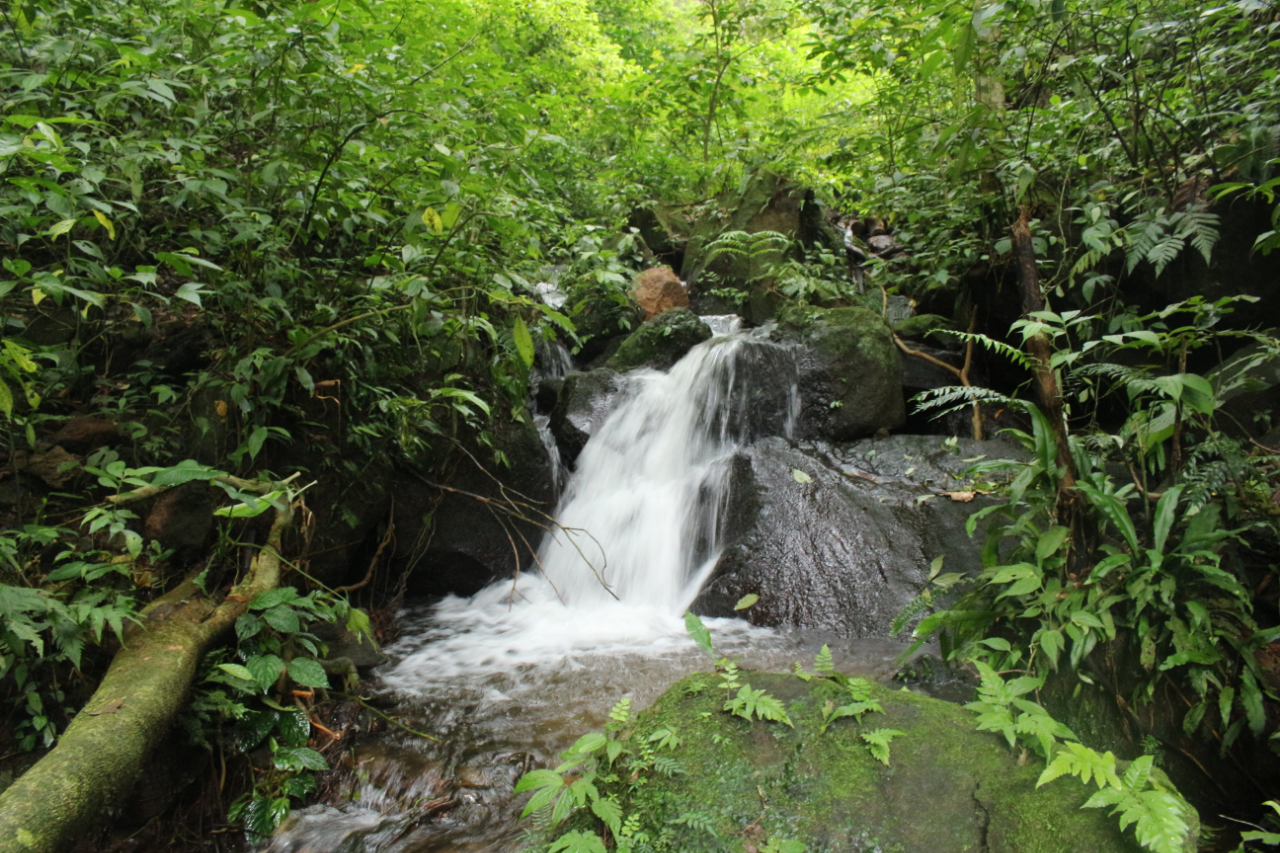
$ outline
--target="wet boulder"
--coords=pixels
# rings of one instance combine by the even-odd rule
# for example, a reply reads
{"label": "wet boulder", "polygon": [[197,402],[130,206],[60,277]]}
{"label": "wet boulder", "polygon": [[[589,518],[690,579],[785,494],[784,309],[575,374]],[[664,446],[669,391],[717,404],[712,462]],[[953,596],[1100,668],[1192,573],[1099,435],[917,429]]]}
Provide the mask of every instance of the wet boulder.
{"label": "wet boulder", "polygon": [[471,595],[498,578],[509,577],[529,562],[540,542],[549,513],[554,510],[556,469],[534,423],[513,420],[493,424],[484,446],[473,440],[464,452],[453,453],[431,480],[407,470],[392,473],[387,490],[395,496],[394,533],[389,558],[407,578],[407,590],[412,595],[433,596],[450,594]]}
{"label": "wet boulder", "polygon": [[695,314],[687,308],[675,308],[648,320],[626,339],[606,364],[609,369],[620,372],[646,367],[661,370],[668,370],[695,345],[709,339],[712,335],[710,328]]}
{"label": "wet boulder", "polygon": [[786,313],[777,333],[778,340],[795,342],[801,347],[799,384],[802,410],[798,436],[833,441],[848,441],[901,426],[907,418],[898,351],[889,329],[879,315],[860,306],[834,309],[795,308]]}
{"label": "wet boulder", "polygon": [[566,462],[573,463],[590,437],[601,427],[608,415],[616,405],[623,386],[623,379],[618,373],[609,369],[601,368],[590,371],[568,373],[562,382],[559,395],[551,414],[549,427]]}
{"label": "wet boulder", "polygon": [[1017,457],[1020,451],[1000,441],[956,440],[949,446],[938,436],[903,436],[843,445],[809,442],[793,446],[779,438],[768,438],[745,448],[735,460],[721,556],[692,609],[704,615],[734,615],[733,606],[743,596],[756,593],[760,601],[745,614],[754,624],[827,630],[846,637],[889,636],[896,620],[925,586],[933,559],[944,557],[943,571],[973,573],[981,570],[981,532],[971,540],[965,533],[967,518],[988,501],[972,492],[961,474],[974,456]]}
{"label": "wet boulder", "polygon": [[[830,851],[902,851],[1014,853],[1138,853],[1142,846],[1104,809],[1081,809],[1096,789],[1068,776],[1037,787],[1043,763],[1023,760],[998,735],[977,731],[972,713],[955,704],[870,683],[859,686],[877,707],[859,718],[838,718],[823,731],[824,707],[849,703],[851,693],[834,680],[746,671],[739,679],[779,700],[793,724],[747,720],[723,712],[724,696],[712,676],[696,673],[675,684],[636,720],[634,737],[643,743],[661,739],[660,731],[679,732],[684,741],[669,751],[683,772],[669,775],[655,774],[622,793],[624,813],[641,816],[642,830],[667,839],[672,850],[799,849]],[[1177,796],[1178,807],[1188,831],[1178,848],[1185,853],[1196,851],[1200,822],[1194,809]],[[864,736],[874,731],[895,733],[879,757],[873,753]],[[1161,787],[1176,794],[1161,771],[1154,771]],[[733,846],[717,844],[716,839],[734,839]]]}

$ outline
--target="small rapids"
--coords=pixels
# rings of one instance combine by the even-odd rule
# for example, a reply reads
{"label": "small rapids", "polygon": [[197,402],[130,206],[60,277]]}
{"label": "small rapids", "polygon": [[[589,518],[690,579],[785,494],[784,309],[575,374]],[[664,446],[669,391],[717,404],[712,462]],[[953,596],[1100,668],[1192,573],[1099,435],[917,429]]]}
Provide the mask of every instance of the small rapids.
{"label": "small rapids", "polygon": [[[799,410],[793,355],[756,332],[740,332],[727,320],[720,335],[696,347],[667,374],[641,370],[629,376],[624,398],[583,450],[534,565],[515,579],[493,584],[476,595],[406,609],[401,640],[386,650],[393,660],[379,671],[381,705],[405,727],[438,738],[434,742],[395,728],[346,755],[348,800],[339,807],[315,806],[292,815],[268,847],[272,853],[424,853],[431,851],[515,851],[524,846],[527,824],[518,819],[524,798],[512,794],[515,783],[526,770],[549,765],[582,734],[602,727],[613,704],[626,695],[638,711],[691,669],[711,670],[712,663],[687,636],[682,616],[719,557],[732,458],[739,447],[766,432],[790,434]],[[880,640],[846,640],[804,632],[781,633],[733,619],[707,619],[717,650],[749,668],[787,670],[829,643],[841,671],[882,678],[892,674],[902,644]],[[762,393],[778,402],[778,417],[760,417]],[[739,369],[750,358],[779,367],[765,371]],[[772,389],[752,388],[752,377],[767,376]]]}

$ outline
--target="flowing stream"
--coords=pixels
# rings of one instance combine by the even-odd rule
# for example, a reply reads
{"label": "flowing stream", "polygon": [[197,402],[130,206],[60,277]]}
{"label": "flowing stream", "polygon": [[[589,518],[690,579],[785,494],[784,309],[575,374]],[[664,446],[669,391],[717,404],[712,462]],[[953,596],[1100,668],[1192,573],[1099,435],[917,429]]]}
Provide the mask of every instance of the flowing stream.
{"label": "flowing stream", "polygon": [[[758,332],[739,332],[734,322],[722,321],[716,337],[696,347],[668,373],[643,370],[630,374],[621,402],[585,447],[558,507],[556,528],[545,536],[536,563],[516,579],[496,583],[469,599],[450,597],[432,606],[409,607],[403,618],[402,639],[387,650],[393,660],[378,672],[382,702],[403,725],[439,738],[434,742],[395,729],[349,755],[347,791],[351,799],[339,806],[316,806],[294,814],[268,848],[275,853],[420,853],[431,851],[514,851],[522,848],[526,827],[518,818],[523,799],[511,791],[523,771],[549,764],[581,734],[602,727],[612,704],[626,695],[641,709],[691,669],[711,669],[711,663],[686,636],[682,615],[719,556],[733,455],[740,446],[767,431],[789,433],[800,410],[793,371],[744,371],[744,359],[765,356],[773,363],[794,363],[794,357]],[[841,670],[879,677],[891,674],[900,643],[758,629],[736,619],[707,619],[717,650],[754,669],[787,669],[829,642]],[[771,384],[788,382],[781,418],[762,418],[750,376],[766,376]]]}

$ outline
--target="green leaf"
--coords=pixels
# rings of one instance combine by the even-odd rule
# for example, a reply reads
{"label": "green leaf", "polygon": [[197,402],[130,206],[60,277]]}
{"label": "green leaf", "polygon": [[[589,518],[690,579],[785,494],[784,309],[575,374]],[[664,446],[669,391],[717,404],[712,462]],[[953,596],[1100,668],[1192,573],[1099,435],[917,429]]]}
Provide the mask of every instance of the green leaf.
{"label": "green leaf", "polygon": [[580,737],[570,749],[569,752],[584,755],[598,750],[605,746],[607,739],[604,734],[596,732],[591,732]]}
{"label": "green leaf", "polygon": [[329,688],[329,683],[327,675],[319,662],[310,658],[295,658],[288,663],[288,673],[291,679],[300,685],[313,688]]}
{"label": "green leaf", "polygon": [[739,611],[747,609],[751,607],[758,602],[759,598],[757,594],[751,593],[740,598],[733,608],[735,611]]}
{"label": "green leaf", "polygon": [[11,416],[13,408],[13,397],[11,391],[2,379],[0,379],[0,411],[6,416]]}
{"label": "green leaf", "polygon": [[1041,650],[1049,660],[1052,668],[1056,670],[1059,656],[1065,645],[1065,640],[1061,632],[1057,630],[1042,630],[1035,635]]}
{"label": "green leaf", "polygon": [[860,734],[860,738],[866,743],[872,755],[886,766],[890,765],[890,742],[896,737],[905,735],[902,731],[890,729],[878,729]]}
{"label": "green leaf", "polygon": [[548,847],[548,853],[608,853],[602,839],[595,835],[575,830],[559,837]]}
{"label": "green leaf", "polygon": [[276,681],[284,670],[285,666],[281,658],[273,654],[252,656],[246,662],[246,666],[253,679],[264,691],[270,688]]}
{"label": "green leaf", "polygon": [[228,663],[218,664],[219,669],[235,677],[250,682],[256,682],[256,680],[251,672],[243,665]]}
{"label": "green leaf", "polygon": [[513,338],[517,351],[526,368],[532,367],[535,357],[535,349],[533,340],[523,318],[517,316],[514,321],[512,330]]}
{"label": "green leaf", "polygon": [[715,652],[712,645],[710,633],[699,617],[687,611],[684,617],[687,632],[697,645],[709,655],[715,658]]}
{"label": "green leaf", "polygon": [[614,799],[598,799],[591,803],[591,810],[610,830],[616,836],[621,833],[622,823],[622,808]]}
{"label": "green leaf", "polygon": [[1158,502],[1155,510],[1153,530],[1154,534],[1154,548],[1157,554],[1163,554],[1168,536],[1176,520],[1178,503],[1183,487],[1179,485],[1167,488]]}
{"label": "green leaf", "polygon": [[263,612],[262,617],[269,625],[278,631],[288,634],[298,633],[302,628],[297,612],[291,607],[286,604],[282,604]]}
{"label": "green leaf", "polygon": [[1042,562],[1062,548],[1071,532],[1068,528],[1063,526],[1052,526],[1039,537],[1036,547],[1036,557],[1038,562]]}
{"label": "green leaf", "polygon": [[255,459],[269,435],[269,429],[265,426],[258,426],[252,432],[246,444],[251,459]]}
{"label": "green leaf", "polygon": [[305,746],[310,735],[311,729],[311,723],[305,711],[297,708],[279,713],[275,729],[280,733],[282,739],[288,746],[295,747]]}

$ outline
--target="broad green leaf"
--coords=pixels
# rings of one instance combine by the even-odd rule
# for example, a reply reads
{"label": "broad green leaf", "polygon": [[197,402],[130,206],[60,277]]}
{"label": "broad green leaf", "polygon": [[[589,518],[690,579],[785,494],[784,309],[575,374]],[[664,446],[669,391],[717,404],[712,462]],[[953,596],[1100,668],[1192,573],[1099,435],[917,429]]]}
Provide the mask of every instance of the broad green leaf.
{"label": "broad green leaf", "polygon": [[285,665],[281,658],[273,654],[251,656],[246,662],[245,666],[251,674],[253,679],[264,691],[270,688],[284,671]]}
{"label": "broad green leaf", "polygon": [[1055,525],[1051,527],[1039,536],[1036,547],[1036,555],[1037,561],[1042,562],[1050,556],[1059,551],[1066,542],[1070,532],[1067,527]]}
{"label": "broad green leaf", "polygon": [[570,749],[571,753],[587,754],[598,750],[604,746],[607,741],[606,735],[596,732],[591,732],[580,737]]}
{"label": "broad green leaf", "polygon": [[710,633],[699,617],[687,611],[684,617],[687,632],[697,645],[709,655],[715,658],[715,652],[712,645]]}
{"label": "broad green leaf", "polygon": [[793,478],[797,483],[804,484],[812,482],[811,476],[805,472],[799,469],[793,468],[792,473]]}
{"label": "broad green leaf", "polygon": [[53,237],[57,237],[67,233],[74,227],[77,221],[75,218],[68,218],[60,221],[51,226],[46,233],[46,236]]}
{"label": "broad green leaf", "polygon": [[329,688],[329,683],[327,675],[319,662],[310,658],[295,658],[288,663],[288,673],[291,679],[302,686],[316,688]]}
{"label": "broad green leaf", "polygon": [[736,611],[744,610],[749,608],[759,601],[759,597],[757,594],[751,593],[744,596],[735,604],[734,609]]}
{"label": "broad green leaf", "polygon": [[523,318],[517,316],[514,321],[512,330],[513,338],[517,351],[526,368],[532,367],[535,357],[535,349],[533,340]]}
{"label": "broad green leaf", "polygon": [[219,669],[235,677],[251,682],[256,681],[253,675],[245,666],[237,664],[226,663],[217,665]]}

